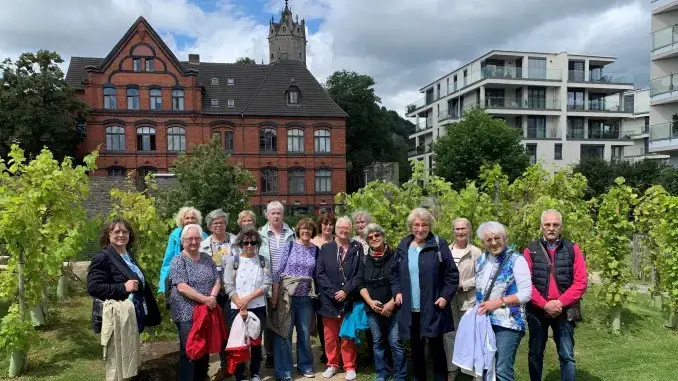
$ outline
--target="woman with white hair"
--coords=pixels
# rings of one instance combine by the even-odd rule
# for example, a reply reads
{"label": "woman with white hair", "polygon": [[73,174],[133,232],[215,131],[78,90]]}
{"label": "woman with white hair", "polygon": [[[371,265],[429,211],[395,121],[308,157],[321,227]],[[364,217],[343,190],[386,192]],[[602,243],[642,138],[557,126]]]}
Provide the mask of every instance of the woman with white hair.
{"label": "woman with white hair", "polygon": [[479,305],[478,314],[488,314],[495,336],[497,349],[495,357],[496,380],[501,381],[514,381],[514,365],[516,352],[526,329],[525,304],[530,301],[532,288],[530,272],[525,258],[507,245],[507,238],[505,226],[498,222],[492,221],[481,224],[477,231],[477,237],[482,241],[485,251],[478,259],[475,266],[476,278],[475,276],[476,301]]}
{"label": "woman with white hair", "polygon": [[[174,220],[177,227],[172,232],[169,237],[165,255],[161,266],[158,290],[159,293],[164,293],[166,290],[166,279],[169,273],[172,259],[182,250],[181,233],[184,226],[191,224],[196,224],[201,225],[202,221],[202,217],[200,211],[193,207],[186,206],[181,208],[175,216]],[[203,239],[207,238],[207,235],[203,231],[202,236]]]}
{"label": "woman with white hair", "polygon": [[433,362],[435,381],[446,381],[448,376],[443,336],[454,329],[449,304],[457,289],[459,275],[447,242],[432,233],[435,221],[431,213],[423,208],[415,208],[410,213],[407,219],[408,228],[411,234],[401,240],[396,250],[396,262],[391,269],[391,286],[396,304],[401,306],[398,312],[398,332],[401,339],[410,340],[414,380],[427,381],[425,351],[427,341]]}

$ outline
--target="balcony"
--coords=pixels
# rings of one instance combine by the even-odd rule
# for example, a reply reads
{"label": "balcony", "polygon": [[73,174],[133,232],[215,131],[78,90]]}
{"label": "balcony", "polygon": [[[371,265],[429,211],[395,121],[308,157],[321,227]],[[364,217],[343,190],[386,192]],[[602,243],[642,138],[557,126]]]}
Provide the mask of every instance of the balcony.
{"label": "balcony", "polygon": [[654,104],[669,103],[678,101],[678,74],[670,74],[665,76],[653,79],[650,82],[650,96],[651,100]]}
{"label": "balcony", "polygon": [[534,80],[557,81],[562,80],[562,70],[544,69],[514,68],[515,67],[488,66],[481,69],[480,75],[482,79],[506,79],[510,80],[514,79],[525,80]]}
{"label": "balcony", "polygon": [[678,0],[651,0],[651,8],[652,14],[657,14],[665,12],[673,11],[678,9]]}
{"label": "balcony", "polygon": [[407,114],[413,113],[414,112],[424,107],[432,104],[433,103],[433,99],[434,98],[425,96],[425,97],[420,98],[413,102],[407,105]]}
{"label": "balcony", "polygon": [[678,25],[675,25],[656,31],[652,35],[652,59],[658,59],[669,58],[678,56]]}
{"label": "balcony", "polygon": [[441,122],[447,120],[456,120],[460,119],[460,116],[458,111],[454,108],[453,109],[441,110],[438,114],[438,122]]}
{"label": "balcony", "polygon": [[649,139],[652,143],[652,141],[666,140],[671,140],[678,139],[678,122],[670,122],[666,123],[652,125],[650,127],[650,134]]}
{"label": "balcony", "polygon": [[568,81],[571,82],[584,83],[607,84],[614,85],[618,84],[625,85],[633,85],[634,79],[632,74],[618,73],[607,73],[603,74],[592,71],[587,72],[580,70],[568,70]]}
{"label": "balcony", "polygon": [[431,143],[427,143],[429,144],[420,145],[410,149],[408,152],[408,158],[409,158],[431,152]]}
{"label": "balcony", "polygon": [[560,110],[560,104],[559,100],[555,99],[529,98],[525,99],[523,98],[501,97],[487,97],[485,100],[485,108],[490,109],[507,109],[530,110]]}
{"label": "balcony", "polygon": [[523,139],[532,140],[542,140],[561,139],[560,129],[553,127],[549,128],[545,127],[537,127],[531,128],[533,127],[528,126],[524,135]]}
{"label": "balcony", "polygon": [[424,131],[433,127],[433,118],[431,117],[429,118],[421,118],[415,123],[416,127],[416,128],[415,132],[419,132]]}
{"label": "balcony", "polygon": [[648,148],[643,147],[643,148],[632,149],[631,147],[625,147],[624,152],[624,158],[632,162],[647,159],[666,159],[670,158],[670,155],[661,154],[656,152],[650,152]]}
{"label": "balcony", "polygon": [[568,111],[575,112],[579,111],[584,112],[607,113],[632,113],[634,110],[624,110],[624,104],[622,103],[601,99],[597,100],[579,101],[572,103],[568,103],[567,107]]}
{"label": "balcony", "polygon": [[649,125],[646,125],[639,129],[638,128],[634,129],[627,129],[622,132],[622,137],[626,139],[638,139],[646,137],[649,135]]}

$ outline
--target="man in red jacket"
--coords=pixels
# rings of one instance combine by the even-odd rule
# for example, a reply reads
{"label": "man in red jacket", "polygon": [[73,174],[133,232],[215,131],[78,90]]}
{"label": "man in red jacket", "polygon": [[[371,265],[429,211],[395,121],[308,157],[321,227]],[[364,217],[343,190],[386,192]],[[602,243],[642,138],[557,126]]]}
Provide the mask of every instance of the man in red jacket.
{"label": "man in red jacket", "polygon": [[562,225],[562,216],[558,211],[551,209],[543,212],[541,216],[541,228],[543,237],[531,243],[524,253],[532,275],[532,298],[527,307],[529,332],[529,371],[531,381],[542,381],[543,355],[548,337],[548,330],[551,326],[559,357],[562,381],[575,381],[574,332],[576,321],[581,320],[580,300],[587,288],[587,273],[585,259],[578,245],[561,237]]}

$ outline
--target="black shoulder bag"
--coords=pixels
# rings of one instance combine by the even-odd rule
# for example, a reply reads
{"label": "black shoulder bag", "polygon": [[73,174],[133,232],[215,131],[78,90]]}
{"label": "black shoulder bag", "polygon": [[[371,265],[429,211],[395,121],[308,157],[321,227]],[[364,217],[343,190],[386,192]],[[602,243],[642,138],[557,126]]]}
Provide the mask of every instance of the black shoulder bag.
{"label": "black shoulder bag", "polygon": [[[483,302],[485,302],[489,299],[491,292],[500,273],[510,257],[510,253],[506,253],[504,258],[497,269],[497,270],[488,288],[485,293],[483,300]],[[488,253],[488,255],[492,255],[490,254]]]}
{"label": "black shoulder bag", "polygon": [[[564,308],[564,313],[566,317],[568,322],[577,322],[583,320],[581,312],[581,302],[582,301],[578,300],[569,306]],[[548,289],[549,287],[551,274],[555,274],[554,264],[551,257],[548,254],[542,242],[539,242],[540,250],[541,248],[542,253],[546,259],[548,265],[547,284],[546,293],[548,296]],[[562,290],[556,279],[556,284],[558,288],[560,293],[563,294],[565,290]]]}

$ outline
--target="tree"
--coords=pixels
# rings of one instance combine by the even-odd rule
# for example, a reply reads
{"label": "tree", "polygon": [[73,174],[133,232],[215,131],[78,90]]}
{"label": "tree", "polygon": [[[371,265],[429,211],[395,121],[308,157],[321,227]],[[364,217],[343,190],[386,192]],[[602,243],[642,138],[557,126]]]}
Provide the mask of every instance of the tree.
{"label": "tree", "polygon": [[250,64],[255,65],[256,63],[253,58],[247,57],[240,57],[234,62],[237,64]]}
{"label": "tree", "polygon": [[166,188],[159,190],[159,208],[163,217],[170,217],[184,206],[193,206],[204,213],[220,208],[232,216],[237,215],[247,204],[249,194],[246,188],[255,184],[254,179],[249,171],[243,168],[241,164],[233,165],[228,163],[229,155],[225,152],[220,144],[216,140],[209,144],[193,146],[190,156],[183,153],[177,158],[173,172],[176,176],[176,182]]}
{"label": "tree", "polygon": [[347,190],[350,194],[365,185],[363,172],[366,167],[374,162],[400,162],[400,172],[401,179],[406,179],[409,174],[409,165],[407,161],[407,139],[414,130],[414,125],[403,119],[395,112],[379,106],[381,100],[375,93],[374,87],[375,81],[371,76],[345,71],[337,71],[326,80],[325,88],[330,96],[348,115],[346,123],[347,181]]}
{"label": "tree", "polygon": [[61,160],[66,156],[74,156],[77,143],[82,139],[83,130],[77,126],[83,125],[87,111],[87,105],[76,98],[73,90],[66,84],[63,73],[57,65],[64,62],[56,52],[41,50],[36,53],[23,53],[15,63],[8,59],[0,64],[0,156],[7,156],[12,144],[17,143],[25,150],[29,157],[38,155],[45,146],[50,150],[55,159]]}
{"label": "tree", "polygon": [[464,114],[464,119],[459,122],[448,125],[446,134],[433,143],[433,153],[435,164],[435,174],[452,183],[455,189],[462,189],[467,182],[478,178],[481,166],[485,164],[499,164],[511,179],[517,178],[529,165],[529,158],[521,144],[519,131],[510,127],[503,121],[492,117],[480,109],[475,108],[468,111]]}

